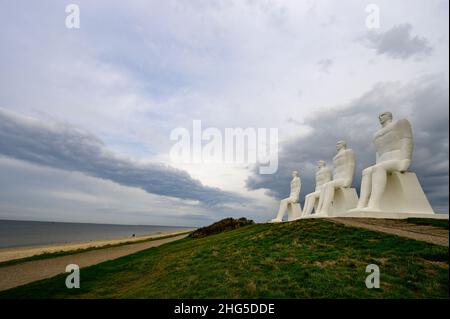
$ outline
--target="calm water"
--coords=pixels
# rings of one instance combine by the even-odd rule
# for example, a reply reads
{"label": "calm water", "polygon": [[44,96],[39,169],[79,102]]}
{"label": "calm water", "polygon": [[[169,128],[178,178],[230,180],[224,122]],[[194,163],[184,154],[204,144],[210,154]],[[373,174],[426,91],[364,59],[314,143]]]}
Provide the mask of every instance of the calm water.
{"label": "calm water", "polygon": [[152,234],[156,234],[160,232],[185,230],[190,228],[184,227],[162,226],[136,225],[122,225],[100,224],[74,223],[48,222],[0,220],[0,248],[9,247],[39,245],[62,243],[82,242],[94,240],[104,240],[128,237]]}

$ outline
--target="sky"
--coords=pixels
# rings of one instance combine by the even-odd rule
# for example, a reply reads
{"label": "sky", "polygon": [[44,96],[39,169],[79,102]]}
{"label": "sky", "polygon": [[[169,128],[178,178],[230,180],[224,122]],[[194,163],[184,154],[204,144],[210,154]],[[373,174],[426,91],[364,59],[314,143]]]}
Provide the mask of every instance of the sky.
{"label": "sky", "polygon": [[[395,119],[406,118],[412,123],[415,144],[411,171],[416,173],[426,194],[436,212],[448,212],[449,131],[449,5],[447,0],[345,1],[244,0],[137,1],[14,1],[0,0],[0,210],[0,219],[133,224],[201,226],[225,217],[246,217],[262,222],[274,217],[281,199],[288,196],[292,169],[299,170],[302,181],[301,200],[314,189],[315,162],[321,158],[331,165],[337,139],[344,139],[355,152],[357,165],[353,185],[359,190],[362,169],[375,163],[375,150],[371,140],[379,126],[377,114],[391,110]],[[215,128],[221,132],[228,128],[278,128],[278,169],[275,174],[260,174],[259,164],[218,161],[213,163],[178,163],[170,156],[174,143],[169,137],[176,127],[192,130],[193,120],[200,120],[204,128]],[[79,28],[66,28],[66,6],[70,3],[78,5],[80,16]],[[379,25],[374,28],[367,25],[369,4],[374,4],[379,11]]]}

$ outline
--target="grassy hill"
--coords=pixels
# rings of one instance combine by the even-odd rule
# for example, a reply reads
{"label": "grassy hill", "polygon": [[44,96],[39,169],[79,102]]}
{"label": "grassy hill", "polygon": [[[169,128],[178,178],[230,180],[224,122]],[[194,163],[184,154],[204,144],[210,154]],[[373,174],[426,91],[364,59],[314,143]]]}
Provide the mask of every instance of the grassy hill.
{"label": "grassy hill", "polygon": [[[81,289],[66,289],[65,284],[65,274],[0,293],[0,298],[445,298],[449,298],[448,248],[417,241],[337,224],[323,220],[301,220],[294,223],[249,225],[238,229],[198,239],[188,238],[111,261],[81,269]],[[366,265],[376,263],[381,271],[380,289],[367,289],[365,285]]]}

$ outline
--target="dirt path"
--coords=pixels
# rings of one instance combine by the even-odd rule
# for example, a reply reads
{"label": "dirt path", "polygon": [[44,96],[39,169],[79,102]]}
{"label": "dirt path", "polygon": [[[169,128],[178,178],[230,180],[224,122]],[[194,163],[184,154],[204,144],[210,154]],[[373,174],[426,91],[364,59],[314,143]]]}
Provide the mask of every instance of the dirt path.
{"label": "dirt path", "polygon": [[11,260],[20,259],[42,254],[65,252],[91,248],[97,248],[109,245],[126,244],[130,244],[134,242],[161,237],[170,236],[184,233],[193,229],[185,229],[175,232],[162,232],[148,235],[122,238],[107,240],[95,240],[87,242],[66,243],[37,246],[14,247],[0,248],[0,263]]}
{"label": "dirt path", "polygon": [[192,229],[184,229],[176,232],[158,232],[160,233],[141,236],[101,240],[94,240],[86,242],[57,244],[53,244],[38,246],[10,247],[0,248],[0,263],[6,261],[25,258],[37,255],[46,254],[57,253],[82,249],[97,248],[109,245],[126,244],[131,244],[134,242],[150,239],[181,234]]}
{"label": "dirt path", "polygon": [[417,240],[428,242],[434,244],[449,247],[449,231],[446,229],[433,226],[424,225],[420,225],[409,223],[405,220],[385,219],[355,218],[334,218],[328,220],[335,222],[354,227],[360,227],[375,231],[396,235]]}
{"label": "dirt path", "polygon": [[39,280],[52,277],[65,272],[66,266],[70,264],[76,264],[81,268],[97,264],[105,261],[114,259],[131,254],[136,252],[184,238],[189,234],[184,234],[178,236],[157,240],[108,248],[88,251],[87,252],[41,260],[31,261],[15,265],[0,268],[0,291],[5,290]]}

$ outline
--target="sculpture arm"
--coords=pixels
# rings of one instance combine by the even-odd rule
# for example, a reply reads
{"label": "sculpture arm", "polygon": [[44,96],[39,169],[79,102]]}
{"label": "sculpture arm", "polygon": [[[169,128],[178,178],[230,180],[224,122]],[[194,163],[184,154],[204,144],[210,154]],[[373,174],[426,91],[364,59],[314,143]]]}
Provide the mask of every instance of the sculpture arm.
{"label": "sculpture arm", "polygon": [[297,202],[299,199],[301,185],[301,182],[299,178],[296,178],[296,179],[292,181],[291,186],[290,198],[295,199]]}
{"label": "sculpture arm", "polygon": [[327,172],[327,177],[326,182],[328,182],[332,180],[333,176],[332,172],[329,168]]}
{"label": "sculpture arm", "polygon": [[349,150],[348,156],[349,168],[350,166],[353,170],[355,167],[355,156],[353,150]]}
{"label": "sculpture arm", "polygon": [[413,138],[411,125],[409,121],[405,119],[401,120],[400,119],[398,123],[401,133],[400,148],[401,154],[403,159],[406,159],[411,160],[412,156],[413,148]]}
{"label": "sculpture arm", "polygon": [[294,189],[296,190],[296,192],[300,193],[301,187],[301,181],[299,177],[296,181],[295,179],[294,185]]}
{"label": "sculpture arm", "polygon": [[350,180],[349,184],[350,183],[351,184],[353,179],[355,168],[356,163],[355,162],[355,156],[353,150],[348,150],[348,177]]}

